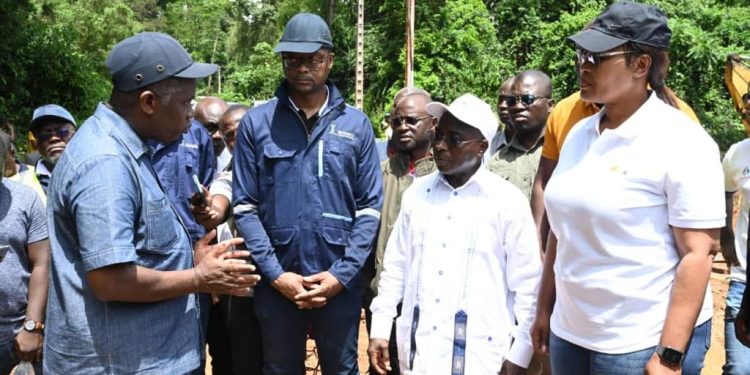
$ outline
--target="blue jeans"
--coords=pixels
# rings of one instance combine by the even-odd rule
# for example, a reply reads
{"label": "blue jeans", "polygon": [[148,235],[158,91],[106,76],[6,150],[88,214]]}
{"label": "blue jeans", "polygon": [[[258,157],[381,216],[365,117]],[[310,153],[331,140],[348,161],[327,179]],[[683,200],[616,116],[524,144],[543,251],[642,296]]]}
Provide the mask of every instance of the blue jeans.
{"label": "blue jeans", "polygon": [[723,367],[723,375],[741,375],[750,374],[750,348],[746,347],[736,338],[734,322],[741,304],[745,288],[745,284],[740,282],[731,281],[727,292],[725,313],[725,347],[726,361]]}
{"label": "blue jeans", "polygon": [[[19,361],[16,355],[14,340],[11,340],[5,343],[0,343],[0,375],[4,375],[9,374],[12,369],[19,363]],[[39,375],[43,375],[42,365],[41,361],[33,364],[35,374]]]}
{"label": "blue jeans", "polygon": [[[550,338],[550,350],[552,373],[558,375],[643,375],[645,366],[655,351],[655,347],[649,348],[634,352],[621,354],[609,354],[593,351],[568,342],[551,333]],[[711,319],[694,329],[682,366],[682,375],[700,375],[704,358],[710,344],[711,336]]]}

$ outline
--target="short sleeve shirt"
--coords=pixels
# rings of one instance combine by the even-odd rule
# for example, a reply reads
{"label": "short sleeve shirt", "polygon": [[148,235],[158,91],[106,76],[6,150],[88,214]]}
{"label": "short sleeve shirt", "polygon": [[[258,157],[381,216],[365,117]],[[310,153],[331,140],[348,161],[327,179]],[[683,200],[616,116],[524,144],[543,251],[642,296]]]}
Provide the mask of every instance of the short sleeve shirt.
{"label": "short sleeve shirt", "polygon": [[[588,349],[613,354],[628,353],[657,345],[665,319],[676,269],[680,259],[672,228],[710,229],[724,227],[724,193],[718,147],[706,132],[683,113],[661,101],[654,94],[627,120],[616,129],[599,132],[599,123],[604,110],[574,126],[563,147],[560,159],[545,191],[545,205],[551,228],[558,238],[555,272],[557,298],[551,322],[551,330],[561,338]],[[708,289],[698,320],[702,324],[712,316],[711,293]]]}
{"label": "short sleeve shirt", "polygon": [[200,363],[200,327],[195,295],[191,294],[152,303],[103,302],[94,296],[86,273],[108,266],[127,263],[160,271],[189,270],[193,264],[192,246],[186,230],[179,220],[175,209],[159,184],[151,162],[152,152],[125,120],[104,104],[100,104],[93,116],[86,121],[68,145],[56,168],[51,181],[48,199],[48,216],[52,254],[51,273],[45,333],[44,374],[185,374],[197,369]]}
{"label": "short sleeve shirt", "polygon": [[[574,125],[584,118],[591,116],[598,112],[599,108],[594,104],[583,101],[580,96],[580,90],[557,103],[551,114],[548,118],[545,133],[545,142],[542,153],[543,158],[554,160],[558,160],[563,144],[568,134]],[[700,123],[698,118],[690,106],[677,97],[677,103],[678,109],[684,113],[696,123]]]}
{"label": "short sleeve shirt", "polygon": [[0,246],[7,250],[0,250],[0,302],[0,343],[11,341],[20,330],[25,319],[28,297],[28,288],[30,276],[30,267],[28,253],[28,245],[48,238],[45,208],[41,200],[34,190],[20,183],[3,179],[0,183]]}
{"label": "short sleeve shirt", "polygon": [[730,271],[730,280],[746,283],[747,251],[748,229],[748,212],[750,208],[750,204],[748,200],[750,199],[750,139],[746,139],[731,146],[725,155],[723,160],[723,164],[725,187],[725,191],[730,192],[740,192],[740,207],[736,225],[734,229],[735,238],[734,236],[735,247],[739,264],[738,266],[733,266]]}

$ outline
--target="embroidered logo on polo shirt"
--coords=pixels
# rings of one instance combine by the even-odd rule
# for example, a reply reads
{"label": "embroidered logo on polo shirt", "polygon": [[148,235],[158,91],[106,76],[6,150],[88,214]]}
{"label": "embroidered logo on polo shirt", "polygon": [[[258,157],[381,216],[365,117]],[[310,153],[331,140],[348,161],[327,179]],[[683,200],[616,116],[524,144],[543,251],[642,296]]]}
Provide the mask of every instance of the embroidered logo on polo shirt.
{"label": "embroidered logo on polo shirt", "polygon": [[184,140],[180,143],[181,148],[182,147],[184,147],[194,149],[198,149],[199,147],[199,145],[197,144],[189,143]]}
{"label": "embroidered logo on polo shirt", "polygon": [[614,173],[618,173],[623,175],[627,175],[628,173],[628,171],[620,168],[621,167],[614,165],[616,166],[611,167],[610,172]]}
{"label": "embroidered logo on polo shirt", "polygon": [[336,124],[332,123],[331,126],[330,134],[343,138],[348,139],[354,141],[356,136],[352,133],[347,131],[339,130],[336,129]]}
{"label": "embroidered logo on polo shirt", "polygon": [[750,168],[747,166],[743,169],[742,174],[743,176],[747,176],[750,175]]}

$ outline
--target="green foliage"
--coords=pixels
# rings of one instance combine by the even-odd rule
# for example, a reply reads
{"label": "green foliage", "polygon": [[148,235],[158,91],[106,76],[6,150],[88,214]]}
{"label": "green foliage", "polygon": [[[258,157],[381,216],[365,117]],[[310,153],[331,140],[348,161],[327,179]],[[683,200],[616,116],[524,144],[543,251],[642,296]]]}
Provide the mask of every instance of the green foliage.
{"label": "green foliage", "polygon": [[224,82],[228,90],[222,96],[227,100],[252,103],[257,100],[264,100],[272,97],[277,87],[283,78],[280,61],[277,55],[272,51],[272,47],[266,43],[260,43],[253,47],[249,60],[246,64],[240,64],[232,61],[225,69],[228,77]]}
{"label": "green foliage", "polygon": [[[331,78],[349,101],[353,103],[356,54],[356,0],[0,0],[0,22],[7,31],[0,47],[0,114],[9,116],[22,133],[34,107],[51,101],[66,106],[81,121],[92,112],[96,103],[109,97],[109,77],[103,62],[113,44],[142,30],[166,31],[182,42],[197,61],[214,62],[222,66],[221,73],[199,83],[199,95],[215,94],[239,103],[270,98],[283,76],[278,56],[272,52],[288,19],[301,10],[331,18],[335,57]],[[415,59],[415,84],[429,90],[437,100],[448,101],[467,91],[474,93],[495,105],[497,86],[506,78],[524,69],[540,69],[552,76],[554,97],[559,100],[577,90],[573,48],[564,39],[582,28],[613,0],[418,0],[416,12]],[[668,15],[673,32],[669,84],[693,108],[722,149],[745,136],[723,83],[723,67],[727,53],[749,53],[750,5],[744,0],[643,0],[660,6]],[[366,0],[365,5],[365,110],[375,125],[381,122],[394,94],[404,85],[405,17],[404,0]]]}

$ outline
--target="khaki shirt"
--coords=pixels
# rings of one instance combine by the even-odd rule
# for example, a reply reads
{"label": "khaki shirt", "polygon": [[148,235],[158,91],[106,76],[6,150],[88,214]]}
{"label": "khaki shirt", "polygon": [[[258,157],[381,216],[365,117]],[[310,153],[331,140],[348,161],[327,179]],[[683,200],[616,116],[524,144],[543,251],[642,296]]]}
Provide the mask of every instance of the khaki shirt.
{"label": "khaki shirt", "polygon": [[409,156],[398,153],[381,163],[383,190],[383,203],[380,224],[375,244],[374,269],[374,276],[370,283],[368,294],[373,297],[377,295],[377,289],[380,272],[382,271],[384,254],[389,237],[399,213],[401,205],[401,199],[404,192],[413,182],[415,178],[426,175],[436,170],[436,166],[432,157],[423,158],[415,162],[413,175],[409,173]]}
{"label": "khaki shirt", "polygon": [[542,152],[542,146],[544,142],[544,138],[542,135],[531,148],[527,150],[520,145],[516,137],[511,139],[510,143],[504,146],[490,158],[488,165],[488,169],[492,172],[504,178],[520,189],[530,201],[531,196],[533,181],[537,171]]}

